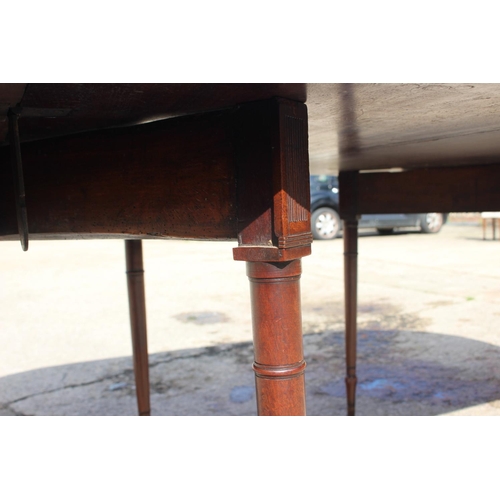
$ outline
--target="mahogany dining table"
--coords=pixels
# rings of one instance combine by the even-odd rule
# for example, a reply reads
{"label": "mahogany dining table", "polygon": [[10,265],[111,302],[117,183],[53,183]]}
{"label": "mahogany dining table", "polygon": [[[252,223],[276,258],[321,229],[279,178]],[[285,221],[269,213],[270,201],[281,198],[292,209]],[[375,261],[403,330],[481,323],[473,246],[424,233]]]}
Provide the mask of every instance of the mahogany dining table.
{"label": "mahogany dining table", "polygon": [[236,241],[232,258],[247,262],[253,327],[255,379],[258,415],[305,415],[305,367],[302,343],[300,292],[301,259],[311,253],[309,174],[314,173],[339,174],[340,216],[343,221],[345,285],[346,388],[349,415],[355,415],[356,371],[357,251],[358,220],[361,214],[487,211],[500,211],[500,84],[354,84],[350,83],[276,84],[61,84],[0,84],[0,240],[20,239],[22,249],[28,250],[30,239],[120,238],[125,241],[133,353],[139,415],[150,415],[148,356],[141,239],[175,238]]}

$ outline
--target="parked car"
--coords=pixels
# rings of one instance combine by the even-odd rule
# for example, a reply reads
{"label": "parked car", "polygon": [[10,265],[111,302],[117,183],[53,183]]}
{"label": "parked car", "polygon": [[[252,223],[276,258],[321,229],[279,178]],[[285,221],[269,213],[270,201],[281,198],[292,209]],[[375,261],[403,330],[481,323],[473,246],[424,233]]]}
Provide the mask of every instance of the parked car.
{"label": "parked car", "polygon": [[[342,227],[339,215],[339,188],[337,176],[313,175],[310,178],[311,202],[311,218],[312,232],[315,239],[333,239],[337,237]],[[419,214],[385,214],[363,215],[359,221],[359,228],[374,228],[381,234],[390,234],[397,228],[418,228],[425,233],[436,233],[440,231],[442,226],[446,221],[447,214],[437,213],[421,213]]]}

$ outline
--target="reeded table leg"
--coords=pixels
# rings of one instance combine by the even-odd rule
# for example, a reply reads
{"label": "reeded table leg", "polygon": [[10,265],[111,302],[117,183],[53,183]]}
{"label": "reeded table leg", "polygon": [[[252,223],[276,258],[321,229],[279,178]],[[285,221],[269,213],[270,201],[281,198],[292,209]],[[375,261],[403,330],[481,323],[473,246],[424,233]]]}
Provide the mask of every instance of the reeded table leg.
{"label": "reeded table leg", "polygon": [[255,360],[253,367],[256,375],[257,406],[259,415],[305,415],[305,385],[304,378],[305,362],[303,357],[300,294],[299,282],[301,271],[301,260],[297,259],[292,261],[278,263],[266,262],[247,262],[247,274],[250,279]]}
{"label": "reeded table leg", "polygon": [[357,377],[356,378],[357,333],[357,257],[358,221],[350,219],[344,221],[343,237],[344,245],[344,273],[345,295],[345,331],[346,353],[346,384],[347,394],[348,416],[355,416],[355,404]]}
{"label": "reeded table leg", "polygon": [[125,240],[127,279],[129,302],[131,329],[133,350],[134,370],[136,386],[138,409],[140,416],[150,416],[150,408],[149,375],[146,316],[144,277],[142,250],[142,240]]}

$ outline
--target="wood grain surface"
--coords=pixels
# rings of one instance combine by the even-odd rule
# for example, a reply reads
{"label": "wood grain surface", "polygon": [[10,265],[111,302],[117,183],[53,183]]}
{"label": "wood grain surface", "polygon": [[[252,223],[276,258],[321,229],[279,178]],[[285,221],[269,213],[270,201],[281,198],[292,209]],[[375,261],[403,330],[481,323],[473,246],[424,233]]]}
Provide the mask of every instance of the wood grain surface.
{"label": "wood grain surface", "polygon": [[[395,173],[371,173],[359,174],[357,178],[358,188],[358,197],[357,210],[358,214],[396,213],[455,212],[470,212],[493,211],[500,209],[500,165],[491,165],[487,166],[418,169]],[[339,190],[341,198],[347,195],[341,177]]]}
{"label": "wood grain surface", "polygon": [[[281,99],[269,99],[214,112],[180,117],[146,124],[22,143],[22,152],[30,235],[32,239],[107,237],[148,238],[237,239],[240,246],[235,255],[239,260],[291,260],[310,253],[309,180],[307,157],[307,111],[302,103]],[[18,235],[9,162],[10,148],[1,148],[0,156],[0,239],[15,239]]]}

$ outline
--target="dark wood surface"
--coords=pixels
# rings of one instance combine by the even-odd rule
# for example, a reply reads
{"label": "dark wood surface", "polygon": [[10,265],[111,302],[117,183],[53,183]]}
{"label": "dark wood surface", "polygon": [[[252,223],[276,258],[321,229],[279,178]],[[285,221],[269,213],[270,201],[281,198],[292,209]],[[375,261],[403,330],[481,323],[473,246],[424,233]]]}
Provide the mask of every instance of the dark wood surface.
{"label": "dark wood surface", "polygon": [[125,126],[161,119],[224,108],[247,102],[279,97],[307,103],[309,117],[309,154],[312,173],[333,173],[337,171],[500,164],[500,129],[497,118],[500,107],[500,84],[327,84],[101,84],[4,84],[0,85],[0,144],[6,145],[6,113],[9,106],[19,104],[24,108],[21,126],[21,139],[26,141],[112,127]]}
{"label": "dark wood surface", "polygon": [[[120,83],[113,84],[89,83],[32,83],[30,84],[4,84],[0,89],[0,111],[8,105],[19,104],[23,109],[22,139],[25,141],[72,134],[92,130],[139,124],[144,122],[221,109],[243,103],[276,97],[280,97],[303,102],[306,98],[306,84],[202,84]],[[0,128],[0,144],[6,140],[6,134],[1,135]]]}
{"label": "dark wood surface", "polygon": [[[239,260],[292,260],[310,253],[309,185],[307,153],[307,113],[304,104],[281,99],[270,99],[210,113],[180,117],[132,127],[93,132],[23,143],[24,174],[30,234],[31,239],[58,238],[106,237],[149,238],[174,237],[200,239],[237,239],[240,246],[234,253]],[[15,239],[18,233],[8,149],[0,150],[0,239]]]}
{"label": "dark wood surface", "polygon": [[249,261],[284,261],[296,259],[309,254],[312,237],[310,225],[310,199],[307,148],[307,112],[305,104],[279,99],[266,101],[247,106],[241,116],[240,125],[236,131],[238,173],[237,182],[238,216],[238,247],[233,251],[235,259]]}
{"label": "dark wood surface", "polygon": [[27,84],[10,84],[0,83],[0,145],[4,144],[7,140],[9,127],[8,122],[8,113],[9,109],[14,107],[21,102],[26,88]]}
{"label": "dark wood surface", "polygon": [[341,214],[345,215],[347,210],[355,210],[358,215],[383,213],[468,212],[494,211],[500,209],[500,164],[498,165],[463,167],[451,167],[435,169],[417,169],[394,173],[353,173],[352,180],[346,173],[341,175],[339,180],[340,204]]}
{"label": "dark wood surface", "polygon": [[[133,127],[88,133],[22,144],[22,149],[30,238],[83,237],[88,236],[101,237],[122,236],[149,237],[236,238],[236,218],[234,156],[231,140],[232,128],[232,115],[226,112],[190,117],[184,117]],[[2,184],[0,234],[6,237],[17,232],[9,171],[5,166],[10,152],[4,148],[0,153]]]}

